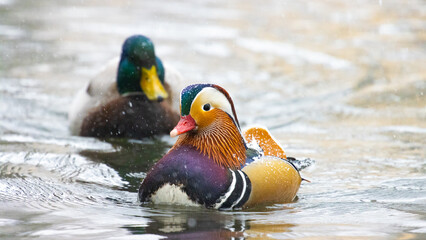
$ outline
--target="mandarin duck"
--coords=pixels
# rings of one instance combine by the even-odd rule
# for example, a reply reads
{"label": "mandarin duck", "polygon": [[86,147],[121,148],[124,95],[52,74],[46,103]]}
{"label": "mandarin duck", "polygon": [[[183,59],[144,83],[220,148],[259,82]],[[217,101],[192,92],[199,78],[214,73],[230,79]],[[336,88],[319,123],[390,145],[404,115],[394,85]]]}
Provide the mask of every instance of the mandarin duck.
{"label": "mandarin duck", "polygon": [[89,82],[86,87],[79,91],[72,104],[69,114],[70,130],[73,135],[100,137],[118,137],[141,138],[159,134],[168,134],[179,120],[179,113],[172,110],[172,87],[167,83],[181,81],[180,75],[167,65],[166,73],[162,61],[155,54],[154,45],[150,39],[141,35],[135,35],[126,39],[122,47],[121,58],[117,64],[117,60],[111,62],[107,68],[100,74]]}
{"label": "mandarin duck", "polygon": [[[157,204],[175,204],[193,206],[204,206],[208,208],[223,209],[230,209],[251,207],[259,204],[286,203],[294,200],[302,180],[298,170],[291,162],[287,161],[284,151],[272,137],[266,129],[258,127],[241,132],[235,109],[231,97],[222,87],[211,84],[194,84],[182,89],[180,100],[181,119],[170,133],[172,137],[179,136],[173,147],[152,168],[144,179],[139,189],[138,197],[141,202],[151,202]],[[251,142],[258,141],[257,148],[249,148],[245,138]]]}

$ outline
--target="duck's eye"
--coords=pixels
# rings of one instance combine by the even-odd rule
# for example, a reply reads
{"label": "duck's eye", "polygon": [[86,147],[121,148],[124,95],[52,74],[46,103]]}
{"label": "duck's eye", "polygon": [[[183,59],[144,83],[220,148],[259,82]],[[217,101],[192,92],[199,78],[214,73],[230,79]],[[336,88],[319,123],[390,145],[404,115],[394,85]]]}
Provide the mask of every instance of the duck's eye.
{"label": "duck's eye", "polygon": [[211,105],[208,103],[204,105],[203,106],[203,110],[205,111],[209,111],[211,109]]}

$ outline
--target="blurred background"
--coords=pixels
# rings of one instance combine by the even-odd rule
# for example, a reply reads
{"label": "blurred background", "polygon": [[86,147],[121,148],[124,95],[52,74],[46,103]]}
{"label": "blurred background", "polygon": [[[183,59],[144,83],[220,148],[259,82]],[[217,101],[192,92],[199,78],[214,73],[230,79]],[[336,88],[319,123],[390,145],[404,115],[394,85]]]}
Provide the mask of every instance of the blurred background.
{"label": "blurred background", "polygon": [[[346,1],[282,1],[276,0],[220,1],[104,1],[0,0],[0,239],[58,239],[156,239],[165,236],[177,239],[227,239],[232,238],[263,239],[426,239],[426,47],[426,6],[424,1],[368,0]],[[75,93],[113,58],[118,57],[123,40],[132,34],[143,34],[153,39],[158,57],[176,68],[190,82],[212,82],[224,86],[233,98],[241,125],[261,124],[268,127],[290,156],[316,159],[316,164],[301,173],[312,182],[302,184],[297,202],[240,211],[228,212],[170,207],[138,206],[136,190],[145,174],[173,143],[174,139],[163,137],[143,140],[111,139],[105,141],[71,136],[68,130],[67,112]]]}

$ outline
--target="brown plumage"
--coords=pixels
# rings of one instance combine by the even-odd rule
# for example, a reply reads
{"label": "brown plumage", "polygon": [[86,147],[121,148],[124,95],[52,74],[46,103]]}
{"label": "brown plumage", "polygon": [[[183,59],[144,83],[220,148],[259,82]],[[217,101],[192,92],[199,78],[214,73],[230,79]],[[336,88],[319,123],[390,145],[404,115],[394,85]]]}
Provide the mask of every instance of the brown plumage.
{"label": "brown plumage", "polygon": [[107,137],[118,137],[139,138],[152,136],[158,134],[168,134],[173,128],[179,120],[179,116],[176,112],[172,110],[169,103],[165,101],[161,102],[152,102],[147,100],[145,96],[138,96],[118,97],[107,103],[90,110],[82,122],[80,136]]}
{"label": "brown plumage", "polygon": [[221,166],[233,169],[240,169],[241,165],[245,163],[246,155],[246,151],[243,139],[238,129],[232,120],[224,111],[217,109],[213,109],[210,113],[213,120],[207,127],[200,128],[196,131],[191,131],[179,136],[177,141],[174,146],[174,148],[184,144],[193,146],[202,153],[212,159]]}

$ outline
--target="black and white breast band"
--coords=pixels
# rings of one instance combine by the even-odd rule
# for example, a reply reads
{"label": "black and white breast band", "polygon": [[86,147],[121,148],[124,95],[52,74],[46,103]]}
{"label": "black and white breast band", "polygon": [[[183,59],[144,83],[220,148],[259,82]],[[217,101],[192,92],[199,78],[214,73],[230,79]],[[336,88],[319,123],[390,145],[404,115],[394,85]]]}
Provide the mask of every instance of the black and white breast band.
{"label": "black and white breast band", "polygon": [[251,191],[251,183],[248,177],[243,171],[239,170],[230,170],[232,177],[232,181],[226,193],[221,196],[216,202],[213,206],[213,208],[227,210],[225,209],[230,209],[239,208],[247,201],[250,195]]}

